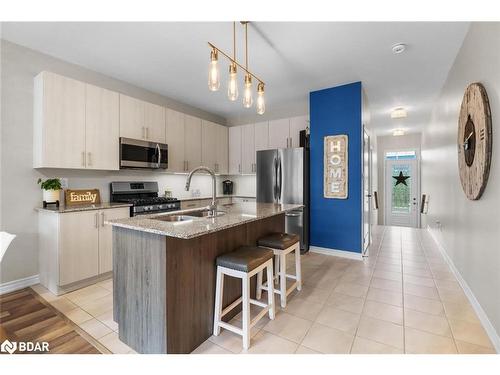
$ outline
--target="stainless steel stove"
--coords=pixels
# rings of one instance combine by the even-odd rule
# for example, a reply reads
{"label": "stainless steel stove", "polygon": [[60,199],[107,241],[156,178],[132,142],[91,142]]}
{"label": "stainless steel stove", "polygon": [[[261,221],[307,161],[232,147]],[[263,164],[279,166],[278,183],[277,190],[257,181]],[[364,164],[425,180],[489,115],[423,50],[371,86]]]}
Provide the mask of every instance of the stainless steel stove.
{"label": "stainless steel stove", "polygon": [[110,187],[111,195],[110,202],[122,202],[131,203],[130,214],[132,216],[143,214],[148,214],[166,212],[180,210],[180,202],[177,198],[163,197],[158,197],[158,183],[156,182],[111,182]]}

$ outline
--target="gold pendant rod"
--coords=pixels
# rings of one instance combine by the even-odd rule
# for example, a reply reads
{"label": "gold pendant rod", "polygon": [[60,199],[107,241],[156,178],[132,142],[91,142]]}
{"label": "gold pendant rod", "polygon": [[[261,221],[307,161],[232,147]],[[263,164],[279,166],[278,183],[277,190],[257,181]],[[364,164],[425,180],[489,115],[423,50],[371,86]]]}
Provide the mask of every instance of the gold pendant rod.
{"label": "gold pendant rod", "polygon": [[209,42],[208,43],[208,44],[211,48],[216,50],[219,52],[228,59],[254,78],[258,81],[265,85],[265,82],[255,75],[242,65],[235,60],[235,59],[231,57],[223,51],[221,50],[213,44]]}

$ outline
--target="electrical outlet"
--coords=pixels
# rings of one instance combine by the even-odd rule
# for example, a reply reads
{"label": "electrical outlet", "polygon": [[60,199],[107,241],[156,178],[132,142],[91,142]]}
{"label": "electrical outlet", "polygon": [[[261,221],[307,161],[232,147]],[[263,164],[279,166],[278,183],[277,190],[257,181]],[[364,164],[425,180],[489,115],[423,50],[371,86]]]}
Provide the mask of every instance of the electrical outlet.
{"label": "electrical outlet", "polygon": [[68,187],[68,178],[60,178],[61,186],[63,189],[67,189]]}

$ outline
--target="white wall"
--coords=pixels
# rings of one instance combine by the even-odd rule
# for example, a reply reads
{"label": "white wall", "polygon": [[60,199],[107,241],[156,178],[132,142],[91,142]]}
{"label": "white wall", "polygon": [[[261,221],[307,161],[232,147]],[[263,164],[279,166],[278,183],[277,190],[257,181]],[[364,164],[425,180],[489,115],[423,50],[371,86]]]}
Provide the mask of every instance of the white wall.
{"label": "white wall", "polygon": [[[500,165],[498,155],[500,144],[500,47],[500,23],[474,23],[471,27],[451,69],[440,96],[434,108],[431,120],[423,132],[422,155],[422,192],[430,197],[428,214],[425,223],[432,227],[455,266],[469,286],[497,332],[500,333],[500,219],[498,212],[500,207]],[[477,201],[468,200],[462,190],[458,173],[456,142],[459,110],[465,88],[471,82],[481,82],[487,90],[493,119],[493,152],[491,168],[488,184],[481,199]],[[437,225],[437,221],[441,223],[440,230]]]}
{"label": "white wall", "polygon": [[377,188],[379,204],[378,217],[378,223],[382,226],[385,222],[385,186],[384,188],[385,180],[385,153],[389,151],[410,150],[416,150],[418,157],[420,157],[421,139],[421,133],[416,133],[414,134],[407,134],[403,136],[377,136],[377,176],[378,184]]}
{"label": "white wall", "polygon": [[[0,268],[0,283],[36,275],[38,270],[37,215],[34,209],[41,202],[41,192],[36,183],[38,177],[69,177],[69,187],[98,187],[104,200],[109,200],[109,182],[113,180],[125,180],[130,179],[159,181],[162,190],[166,187],[174,188],[174,194],[182,197],[189,194],[184,192],[183,185],[186,177],[148,172],[132,172],[128,171],[108,172],[47,170],[34,170],[32,166],[33,108],[33,79],[40,71],[47,70],[120,92],[212,121],[224,124],[224,119],[131,85],[102,75],[72,64],[2,40],[1,45],[1,146],[0,201],[1,229],[18,235],[5,255]],[[192,188],[201,190],[202,195],[208,196],[210,192],[210,179],[202,176],[194,178]]]}

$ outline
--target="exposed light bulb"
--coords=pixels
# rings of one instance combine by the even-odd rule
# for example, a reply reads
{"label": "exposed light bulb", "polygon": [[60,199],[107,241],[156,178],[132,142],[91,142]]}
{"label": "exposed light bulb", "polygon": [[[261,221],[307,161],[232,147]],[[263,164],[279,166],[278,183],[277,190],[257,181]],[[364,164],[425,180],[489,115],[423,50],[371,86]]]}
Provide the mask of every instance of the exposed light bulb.
{"label": "exposed light bulb", "polygon": [[210,91],[218,91],[220,87],[220,72],[218,64],[218,54],[216,49],[212,49],[210,57],[210,59],[208,77],[208,86]]}
{"label": "exposed light bulb", "polygon": [[232,63],[229,68],[229,69],[228,92],[227,92],[229,100],[233,101],[237,100],[238,96],[237,72],[236,65],[237,64]]}
{"label": "exposed light bulb", "polygon": [[256,103],[257,113],[260,115],[264,114],[265,110],[265,106],[264,89],[264,84],[261,82],[259,82],[257,90],[257,101]]}
{"label": "exposed light bulb", "polygon": [[251,107],[253,103],[252,90],[252,84],[251,77],[248,73],[245,76],[245,84],[243,101],[243,105],[246,109]]}

